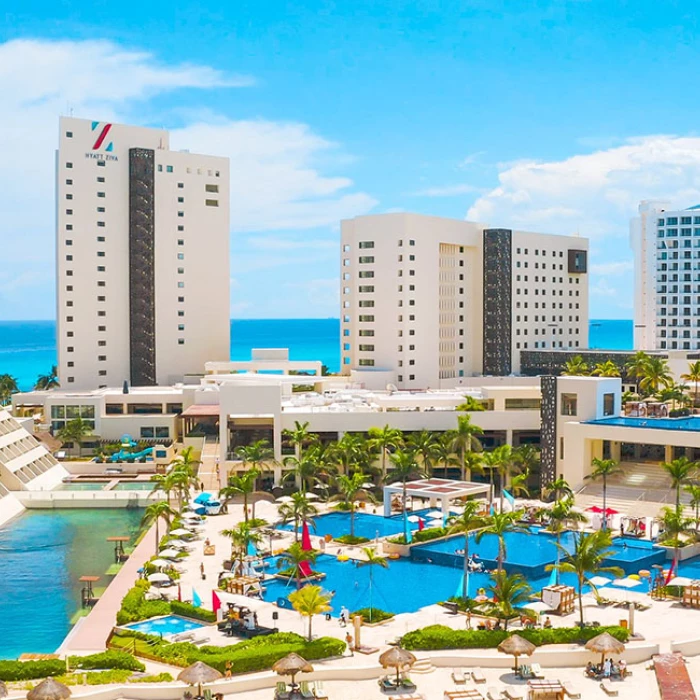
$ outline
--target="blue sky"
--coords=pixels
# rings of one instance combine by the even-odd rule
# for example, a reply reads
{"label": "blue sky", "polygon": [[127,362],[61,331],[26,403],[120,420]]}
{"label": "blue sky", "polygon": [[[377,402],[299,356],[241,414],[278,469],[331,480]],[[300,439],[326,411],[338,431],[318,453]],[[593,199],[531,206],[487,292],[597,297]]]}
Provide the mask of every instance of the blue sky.
{"label": "blue sky", "polygon": [[452,2],[240,2],[204,7],[199,2],[24,2],[5,0],[0,28],[0,92],[7,103],[0,112],[0,231],[4,252],[0,259],[0,319],[53,318],[53,152],[57,137],[57,117],[71,108],[75,116],[171,128],[173,146],[230,156],[232,177],[232,316],[238,318],[337,317],[337,241],[341,217],[402,210],[477,220],[492,225],[563,234],[580,233],[591,238],[591,316],[601,318],[632,318],[631,262],[626,227],[640,199],[664,198],[681,207],[700,202],[700,139],[696,135],[700,95],[693,85],[700,66],[697,20],[691,2],[614,1],[522,2],[487,0]]}

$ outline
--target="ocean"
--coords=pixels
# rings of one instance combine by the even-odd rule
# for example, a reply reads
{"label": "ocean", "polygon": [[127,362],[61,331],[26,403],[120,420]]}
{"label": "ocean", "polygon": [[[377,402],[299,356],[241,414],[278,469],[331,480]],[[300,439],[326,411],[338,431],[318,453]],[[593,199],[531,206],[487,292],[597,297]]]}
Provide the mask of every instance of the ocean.
{"label": "ocean", "polygon": [[[319,360],[333,371],[338,371],[340,366],[339,347],[339,319],[317,319],[231,320],[231,359],[238,360],[250,359],[251,348],[289,348],[291,360]],[[56,363],[55,332],[55,321],[0,321],[0,374],[7,373],[15,377],[21,390],[31,389],[38,376],[49,372],[52,365]],[[591,348],[615,350],[631,350],[633,345],[633,322],[629,320],[590,320],[589,344]]]}

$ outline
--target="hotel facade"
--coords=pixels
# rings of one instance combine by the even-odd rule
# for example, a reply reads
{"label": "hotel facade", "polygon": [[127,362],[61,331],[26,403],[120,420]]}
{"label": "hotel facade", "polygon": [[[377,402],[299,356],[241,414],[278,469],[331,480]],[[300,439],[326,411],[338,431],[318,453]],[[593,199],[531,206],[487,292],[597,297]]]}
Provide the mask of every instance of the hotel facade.
{"label": "hotel facade", "polygon": [[482,374],[501,376],[519,372],[521,350],[586,348],[588,343],[588,239],[491,228],[478,223],[421,215],[401,213],[359,217],[341,222],[341,373],[372,372],[401,389],[449,387],[463,378]]}
{"label": "hotel facade", "polygon": [[57,327],[58,369],[61,385],[70,390],[123,385],[124,380],[137,387],[178,382],[189,372],[200,373],[205,361],[229,359],[229,159],[170,150],[168,131],[62,117],[56,163],[57,227]]}

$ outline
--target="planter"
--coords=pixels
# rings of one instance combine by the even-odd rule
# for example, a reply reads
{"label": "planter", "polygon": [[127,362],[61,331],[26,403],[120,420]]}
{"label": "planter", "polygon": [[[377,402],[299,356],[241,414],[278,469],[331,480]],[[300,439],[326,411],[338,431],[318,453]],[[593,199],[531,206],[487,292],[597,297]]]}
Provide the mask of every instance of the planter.
{"label": "planter", "polygon": [[[683,547],[679,548],[679,560],[683,561],[696,556],[700,555],[700,542],[695,542],[697,543],[690,544]],[[675,548],[659,544],[657,547],[666,551],[666,560],[673,560]]]}
{"label": "planter", "polygon": [[397,555],[401,557],[409,557],[412,545],[408,545],[398,544],[392,543],[387,540],[384,540],[383,545],[383,552],[391,557],[391,555]]}
{"label": "planter", "polygon": [[272,574],[272,577],[286,582],[296,583],[298,579],[303,584],[307,583],[311,583],[322,580],[326,577],[326,573],[318,572],[312,574],[312,576],[297,579],[297,578],[278,573]]}

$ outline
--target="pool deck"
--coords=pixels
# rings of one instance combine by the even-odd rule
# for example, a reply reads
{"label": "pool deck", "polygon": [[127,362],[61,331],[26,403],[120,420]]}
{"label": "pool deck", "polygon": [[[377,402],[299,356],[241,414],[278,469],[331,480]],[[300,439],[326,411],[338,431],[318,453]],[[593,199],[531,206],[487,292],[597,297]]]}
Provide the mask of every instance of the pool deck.
{"label": "pool deck", "polygon": [[139,576],[138,569],[153,555],[155,548],[155,525],[147,532],[91,611],[88,616],[81,618],[64,640],[58,652],[62,654],[85,654],[104,650],[106,641],[116,622],[116,616],[124,596]]}

